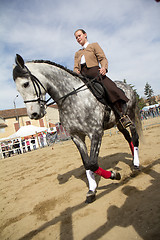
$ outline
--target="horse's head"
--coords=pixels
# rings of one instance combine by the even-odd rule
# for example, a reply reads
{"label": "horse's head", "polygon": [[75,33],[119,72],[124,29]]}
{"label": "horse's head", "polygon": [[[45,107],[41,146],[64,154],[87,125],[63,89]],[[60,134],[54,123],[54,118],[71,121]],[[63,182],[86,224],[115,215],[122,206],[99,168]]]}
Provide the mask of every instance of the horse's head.
{"label": "horse's head", "polygon": [[26,105],[28,116],[32,119],[38,119],[42,118],[45,114],[45,97],[46,91],[44,87],[41,83],[30,71],[25,65],[23,58],[19,55],[17,54],[15,59],[16,65],[13,69],[13,78],[16,84],[17,89],[23,98],[24,102]]}

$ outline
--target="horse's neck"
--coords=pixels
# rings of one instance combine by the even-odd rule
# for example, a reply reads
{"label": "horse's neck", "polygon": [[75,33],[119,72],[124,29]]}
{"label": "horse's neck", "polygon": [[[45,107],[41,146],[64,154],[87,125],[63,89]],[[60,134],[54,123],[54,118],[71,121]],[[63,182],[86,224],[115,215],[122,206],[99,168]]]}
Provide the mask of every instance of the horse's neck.
{"label": "horse's neck", "polygon": [[70,92],[77,86],[79,86],[80,82],[76,80],[76,78],[63,69],[60,68],[53,65],[48,64],[44,63],[28,63],[28,65],[27,65],[32,74],[36,76],[38,78],[48,91],[48,92],[54,100],[58,99],[62,97]]}

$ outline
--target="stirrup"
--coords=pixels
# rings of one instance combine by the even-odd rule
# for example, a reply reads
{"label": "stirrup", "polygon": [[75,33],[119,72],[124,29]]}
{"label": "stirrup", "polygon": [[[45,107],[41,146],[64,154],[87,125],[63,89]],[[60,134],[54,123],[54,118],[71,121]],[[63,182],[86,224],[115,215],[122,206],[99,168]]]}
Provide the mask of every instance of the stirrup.
{"label": "stirrup", "polygon": [[119,120],[119,121],[123,128],[126,128],[130,126],[131,124],[132,126],[132,122],[128,115],[123,115]]}

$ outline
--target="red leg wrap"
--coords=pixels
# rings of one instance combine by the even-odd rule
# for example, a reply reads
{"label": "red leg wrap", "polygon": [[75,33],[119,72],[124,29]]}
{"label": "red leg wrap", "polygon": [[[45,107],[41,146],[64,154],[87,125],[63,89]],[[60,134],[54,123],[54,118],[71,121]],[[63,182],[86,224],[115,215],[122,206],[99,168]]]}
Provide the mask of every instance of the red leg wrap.
{"label": "red leg wrap", "polygon": [[99,167],[94,173],[96,173],[96,174],[101,176],[107,179],[111,177],[111,172],[109,171],[107,171]]}
{"label": "red leg wrap", "polygon": [[133,157],[134,155],[134,147],[133,142],[130,142],[129,144],[131,151]]}

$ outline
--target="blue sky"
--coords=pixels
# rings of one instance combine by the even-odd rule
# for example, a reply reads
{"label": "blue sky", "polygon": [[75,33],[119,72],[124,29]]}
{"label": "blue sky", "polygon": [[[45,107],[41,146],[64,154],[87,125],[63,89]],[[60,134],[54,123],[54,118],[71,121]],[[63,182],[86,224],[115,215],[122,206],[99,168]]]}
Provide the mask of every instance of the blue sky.
{"label": "blue sky", "polygon": [[[12,78],[12,68],[16,53],[20,54],[25,60],[43,59],[53,61],[69,68],[73,70],[74,58],[74,54],[80,47],[76,41],[73,34],[78,27],[87,30],[89,42],[98,42],[103,49],[109,61],[109,71],[108,76],[113,80],[121,80],[126,79],[128,83],[134,85],[139,95],[144,97],[144,87],[147,81],[151,86],[155,95],[160,94],[160,12],[160,2],[158,3],[154,0],[87,0],[83,0],[79,1],[75,0],[29,0],[25,1],[19,0],[0,0],[0,110],[13,108],[13,101],[18,93]],[[16,101],[16,107],[25,107],[21,96],[17,96]]]}

